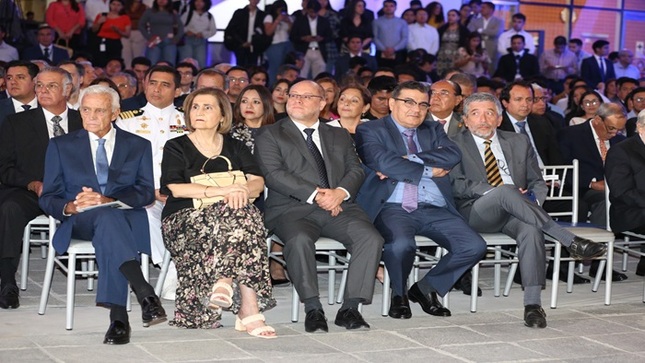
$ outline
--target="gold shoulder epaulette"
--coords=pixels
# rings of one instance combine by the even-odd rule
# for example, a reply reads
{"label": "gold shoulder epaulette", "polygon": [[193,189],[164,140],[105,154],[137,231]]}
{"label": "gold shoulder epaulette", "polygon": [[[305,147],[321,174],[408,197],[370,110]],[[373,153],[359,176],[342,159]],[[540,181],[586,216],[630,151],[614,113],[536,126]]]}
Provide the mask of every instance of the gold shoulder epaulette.
{"label": "gold shoulder epaulette", "polygon": [[123,119],[127,119],[142,115],[145,112],[141,109],[136,109],[138,110],[132,110],[124,111],[119,114],[119,118]]}

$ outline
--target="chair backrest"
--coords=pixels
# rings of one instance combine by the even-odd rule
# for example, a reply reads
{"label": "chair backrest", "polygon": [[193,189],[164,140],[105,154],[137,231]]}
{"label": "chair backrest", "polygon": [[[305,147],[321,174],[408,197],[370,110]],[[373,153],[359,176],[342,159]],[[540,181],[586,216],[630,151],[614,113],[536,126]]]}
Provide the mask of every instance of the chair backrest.
{"label": "chair backrest", "polygon": [[[571,208],[563,211],[550,212],[549,215],[553,217],[570,217],[572,224],[578,223],[578,209],[579,187],[579,163],[577,159],[574,159],[571,165],[553,165],[545,166],[542,171],[543,177],[548,186],[548,190],[546,198],[547,201],[569,201],[571,204]],[[570,187],[566,184],[570,181],[571,183]],[[564,190],[571,191],[570,195]]]}

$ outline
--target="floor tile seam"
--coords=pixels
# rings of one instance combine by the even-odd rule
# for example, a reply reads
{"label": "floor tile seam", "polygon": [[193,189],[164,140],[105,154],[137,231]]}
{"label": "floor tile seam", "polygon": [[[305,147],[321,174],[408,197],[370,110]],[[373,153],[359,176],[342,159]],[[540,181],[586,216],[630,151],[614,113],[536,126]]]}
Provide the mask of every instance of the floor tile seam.
{"label": "floor tile seam", "polygon": [[515,341],[513,342],[509,342],[509,344],[510,344],[517,347],[531,352],[535,354],[539,354],[545,358],[541,358],[542,361],[550,359],[559,359],[559,357],[552,357],[551,355],[532,349],[521,344],[520,343],[520,342]]}
{"label": "floor tile seam", "polygon": [[631,353],[631,352],[626,350],[607,343],[600,340],[596,340],[586,336],[581,336],[579,337],[590,342],[592,342],[603,346],[609,348],[617,350],[624,353]]}
{"label": "floor tile seam", "polygon": [[412,338],[397,331],[393,331],[389,333],[397,337],[419,345],[420,348],[431,348]]}
{"label": "floor tile seam", "polygon": [[50,352],[46,349],[49,347],[44,347],[40,344],[36,342],[32,342],[38,347],[39,352],[40,351],[55,362],[60,363],[64,363],[65,361],[58,358],[53,355],[54,354]]}
{"label": "floor tile seam", "polygon": [[427,346],[428,349],[436,352],[443,355],[448,356],[454,359],[469,363],[475,363],[475,361],[473,361],[459,355],[446,351],[443,350],[437,347],[431,347]]}

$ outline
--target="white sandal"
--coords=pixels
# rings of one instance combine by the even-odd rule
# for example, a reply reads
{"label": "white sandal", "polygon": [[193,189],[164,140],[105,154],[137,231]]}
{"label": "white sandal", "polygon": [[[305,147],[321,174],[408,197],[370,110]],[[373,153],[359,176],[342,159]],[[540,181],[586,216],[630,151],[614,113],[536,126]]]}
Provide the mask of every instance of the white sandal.
{"label": "white sandal", "polygon": [[277,338],[277,335],[262,335],[262,333],[268,332],[275,333],[275,329],[272,327],[267,325],[256,328],[251,331],[247,331],[246,326],[251,323],[259,321],[265,322],[265,318],[263,314],[255,314],[242,319],[236,316],[235,330],[243,332],[248,332],[249,335],[260,338],[267,339],[272,339]]}
{"label": "white sandal", "polygon": [[[218,282],[213,285],[212,290],[209,294],[209,308],[213,309],[224,308],[228,308],[232,305],[233,301],[232,302],[233,290],[231,285],[223,282]],[[225,289],[228,294],[215,291],[220,288]]]}

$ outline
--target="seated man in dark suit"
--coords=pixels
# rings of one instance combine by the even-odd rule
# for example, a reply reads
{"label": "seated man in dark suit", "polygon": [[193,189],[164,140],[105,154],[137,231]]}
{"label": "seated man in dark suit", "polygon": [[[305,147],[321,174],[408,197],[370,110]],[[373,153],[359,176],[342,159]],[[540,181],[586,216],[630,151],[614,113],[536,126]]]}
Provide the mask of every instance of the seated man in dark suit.
{"label": "seated man in dark suit", "polygon": [[[464,272],[480,260],[487,248],[483,239],[468,226],[455,207],[447,174],[461,160],[461,154],[456,146],[444,132],[440,122],[424,121],[429,107],[429,88],[421,83],[410,80],[396,87],[389,101],[391,115],[365,124],[357,128],[356,138],[357,150],[364,164],[368,169],[368,175],[358,195],[358,200],[385,239],[383,258],[391,279],[392,295],[389,317],[408,319],[412,316],[408,299],[421,305],[424,312],[437,316],[450,316],[451,312],[441,304],[438,297],[446,294]],[[432,239],[440,246],[449,251],[425,277],[407,289],[407,279],[412,267],[416,251],[415,235],[422,235]],[[433,92],[444,92],[433,88]]]}
{"label": "seated man in dark suit", "polygon": [[56,65],[62,61],[69,60],[69,55],[67,51],[58,47],[53,45],[55,33],[53,29],[48,24],[42,24],[38,30],[37,36],[38,44],[34,46],[26,48],[23,52],[21,58],[23,60],[44,60],[51,64]]}
{"label": "seated man in dark suit", "polygon": [[[154,201],[154,190],[151,147],[149,141],[111,126],[119,113],[119,97],[117,92],[105,86],[95,85],[84,89],[80,96],[80,110],[84,128],[52,140],[47,149],[43,190],[39,203],[43,210],[62,222],[53,239],[53,247],[61,254],[66,251],[72,238],[91,240],[96,252],[96,257],[100,271],[98,279],[97,304],[109,307],[111,323],[104,340],[104,344],[128,344],[130,339],[130,328],[126,306],[129,282],[142,307],[142,318],[144,327],[166,321],[166,314],[153,288],[143,277],[139,260],[139,252],[150,254],[150,242],[146,212],[143,208]],[[100,206],[115,201],[127,204],[133,209],[122,209]]]}
{"label": "seated man in dark suit", "polygon": [[19,113],[9,115],[0,130],[0,304],[0,308],[19,308],[19,292],[15,278],[21,252],[23,233],[24,228],[30,221],[43,213],[38,204],[38,198],[42,192],[45,152],[50,139],[81,128],[81,121],[78,112],[67,108],[66,99],[72,88],[72,79],[68,72],[58,68],[50,68],[40,72],[36,78],[36,93],[40,107]]}
{"label": "seated man in dark suit", "polygon": [[[605,166],[605,173],[610,192],[609,198],[611,203],[610,212],[610,223],[612,231],[616,233],[630,231],[640,234],[645,234],[645,176],[643,172],[645,168],[645,111],[641,111],[638,115],[636,122],[636,135],[615,145],[608,151]],[[645,257],[641,257],[635,273],[640,276],[645,276]],[[640,252],[645,252],[642,246]]]}
{"label": "seated man in dark suit", "polygon": [[373,56],[367,54],[362,51],[362,38],[358,35],[348,36],[346,44],[349,52],[339,57],[335,64],[335,73],[336,79],[339,83],[350,69],[350,60],[356,56],[365,60],[364,66],[369,68],[374,71],[378,68],[376,60]]}
{"label": "seated man in dark suit", "polygon": [[305,307],[305,331],[311,332],[328,330],[325,316],[319,299],[318,282],[315,255],[315,243],[320,236],[334,239],[345,245],[351,255],[344,301],[335,319],[335,324],[350,329],[370,328],[358,310],[359,303],[370,303],[373,295],[374,280],[383,244],[383,240],[361,208],[353,202],[364,178],[364,172],[350,136],[344,129],[332,127],[318,121],[318,115],[325,105],[324,91],[317,83],[307,80],[296,83],[290,88],[286,107],[288,116],[274,124],[261,128],[255,139],[255,156],[264,175],[268,191],[265,213],[265,225],[284,242],[284,254],[290,277]]}
{"label": "seated man in dark suit", "polygon": [[529,53],[529,49],[525,49],[525,40],[523,35],[513,35],[511,38],[511,46],[508,50],[509,52],[500,58],[495,73],[493,77],[499,77],[504,79],[509,82],[519,79],[526,79],[540,74],[538,58],[534,55]]}
{"label": "seated man in dark suit", "polygon": [[[504,233],[517,241],[524,296],[524,318],[526,327],[546,328],[546,315],[541,306],[541,290],[545,283],[545,259],[544,232],[557,240],[576,258],[590,258],[605,254],[606,247],[575,235],[558,225],[541,207],[547,195],[547,186],[542,177],[533,148],[526,136],[496,129],[502,121],[502,106],[495,97],[487,93],[476,93],[465,100],[463,119],[467,128],[452,139],[463,153],[462,160],[450,173],[455,201],[460,212],[474,229],[481,233]],[[530,94],[525,96],[524,102],[529,102]]]}
{"label": "seated man in dark suit", "polygon": [[[584,123],[564,128],[557,134],[564,163],[571,164],[574,158],[579,160],[579,222],[586,222],[587,218],[592,224],[602,227],[606,226],[605,180],[604,162],[608,150],[626,138],[617,132],[623,129],[626,123],[626,114],[622,106],[612,103],[602,103],[599,108],[595,117]],[[627,276],[615,270],[611,278],[615,281],[626,280]],[[593,261],[589,274],[594,275],[598,267],[598,261]]]}
{"label": "seated man in dark suit", "polygon": [[33,108],[35,109],[38,105],[35,92],[35,79],[39,71],[38,67],[33,63],[26,61],[11,61],[5,67],[5,75],[6,89],[10,97],[6,99],[0,100],[0,126],[8,115],[22,112]]}

